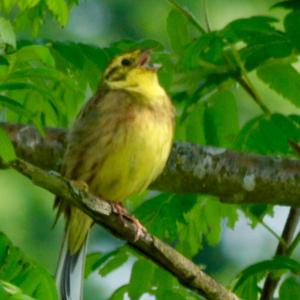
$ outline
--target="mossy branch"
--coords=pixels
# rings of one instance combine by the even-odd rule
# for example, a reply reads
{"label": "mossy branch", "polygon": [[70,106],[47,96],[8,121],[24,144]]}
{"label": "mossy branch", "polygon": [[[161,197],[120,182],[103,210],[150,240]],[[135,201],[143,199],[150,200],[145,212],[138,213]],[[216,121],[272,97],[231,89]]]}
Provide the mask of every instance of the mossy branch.
{"label": "mossy branch", "polygon": [[[164,172],[152,185],[153,189],[177,193],[205,193],[218,196],[222,202],[239,204],[252,203],[279,205],[285,205],[295,207],[300,207],[300,161],[238,152],[223,149],[180,142],[175,142],[171,154]],[[2,124],[3,128],[7,131],[15,146],[18,157],[22,158],[44,169],[51,170],[58,170],[64,152],[66,131],[62,129],[47,129],[44,138],[39,134],[37,130],[30,126],[22,125]]]}
{"label": "mossy branch", "polygon": [[177,277],[179,281],[189,288],[194,290],[208,299],[215,300],[238,300],[239,298],[219,284],[212,278],[202,271],[198,266],[178,252],[173,248],[147,232],[137,241],[135,241],[136,230],[134,225],[128,220],[120,218],[120,216],[114,213],[110,203],[94,196],[83,189],[80,189],[70,181],[63,177],[58,173],[51,171],[45,171],[31,164],[20,159],[18,159],[9,163],[0,163],[1,168],[13,168],[30,179],[34,184],[43,188],[49,191],[82,210],[92,218],[97,223],[107,228],[115,235],[127,241],[134,248]]}

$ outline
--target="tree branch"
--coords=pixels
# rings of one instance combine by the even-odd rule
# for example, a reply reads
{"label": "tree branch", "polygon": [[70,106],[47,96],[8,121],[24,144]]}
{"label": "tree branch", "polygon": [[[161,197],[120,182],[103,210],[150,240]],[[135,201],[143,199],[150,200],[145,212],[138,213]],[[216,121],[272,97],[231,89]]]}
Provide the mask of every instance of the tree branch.
{"label": "tree branch", "polygon": [[[224,149],[179,142],[175,142],[167,165],[163,173],[151,187],[158,190],[179,193],[206,193],[218,196],[223,202],[241,204],[247,203],[276,204],[300,207],[300,161],[275,157],[270,157],[232,151]],[[65,137],[66,131],[62,129],[47,129],[44,138],[32,127],[23,125],[2,124],[9,134],[15,145],[18,156],[45,169],[58,170],[65,147]]]}
{"label": "tree branch", "polygon": [[[286,244],[279,242],[276,250],[275,255],[276,256],[290,255],[289,251],[289,247],[293,241],[294,236],[299,222],[300,216],[300,208],[291,208],[281,236],[281,238]],[[260,299],[263,300],[272,300],[274,293],[279,282],[281,277],[271,272],[267,275],[262,291]]]}
{"label": "tree branch", "polygon": [[155,237],[146,232],[138,241],[134,241],[136,233],[135,228],[129,220],[121,219],[118,215],[114,213],[109,203],[86,192],[85,190],[79,189],[70,181],[64,178],[58,173],[51,171],[47,172],[22,160],[18,159],[8,164],[0,163],[1,168],[11,167],[27,177],[36,185],[48,190],[83,210],[87,214],[97,223],[107,228],[114,234],[129,242],[129,244],[175,276],[185,285],[189,288],[195,290],[208,299],[215,300],[239,300],[237,296],[227,290],[221,285],[202,271],[198,266],[171,247]]}

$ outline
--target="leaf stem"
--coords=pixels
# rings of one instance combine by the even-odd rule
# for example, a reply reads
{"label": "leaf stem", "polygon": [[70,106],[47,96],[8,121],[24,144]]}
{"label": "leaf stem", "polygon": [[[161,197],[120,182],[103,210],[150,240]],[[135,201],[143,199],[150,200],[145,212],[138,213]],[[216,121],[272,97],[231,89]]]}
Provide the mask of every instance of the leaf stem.
{"label": "leaf stem", "polygon": [[287,249],[288,246],[285,240],[279,235],[268,225],[263,221],[262,220],[258,220],[261,225],[268,231],[278,240],[279,244],[281,244],[283,248]]}
{"label": "leaf stem", "polygon": [[[276,250],[275,255],[276,256],[290,255],[298,243],[300,239],[300,232],[296,237],[293,242],[293,238],[299,222],[300,216],[300,208],[291,208],[285,225],[282,234],[281,238],[285,241],[286,245],[290,245],[288,248],[283,246],[282,243],[279,243]],[[274,273],[270,272],[267,277],[264,284],[261,295],[260,300],[272,300],[275,291],[278,284],[280,280],[280,276],[274,276]]]}
{"label": "leaf stem", "polygon": [[242,75],[242,76],[237,78],[237,80],[240,84],[245,90],[253,99],[265,114],[270,114],[270,110],[268,108],[263,102],[259,95],[255,89],[249,77],[244,65],[238,52],[234,46],[235,45],[230,44],[230,47],[233,55],[241,71]]}
{"label": "leaf stem", "polygon": [[300,230],[288,248],[287,251],[286,255],[290,256],[294,251],[298,245],[300,241]]}
{"label": "leaf stem", "polygon": [[207,1],[205,0],[203,0],[203,5],[204,17],[206,28],[207,33],[208,32],[211,32],[211,27],[209,21],[208,10]]}
{"label": "leaf stem", "polygon": [[[263,112],[263,113],[267,115],[270,114],[270,111],[267,106],[263,103],[258,95],[255,90],[251,83],[249,85],[250,80],[248,78],[247,82],[244,78],[241,77],[237,77],[239,78],[236,78],[239,83],[244,89],[252,98],[261,109]],[[244,77],[246,78],[245,75]]]}
{"label": "leaf stem", "polygon": [[205,34],[206,32],[205,30],[193,15],[185,8],[181,6],[174,0],[166,0],[171,4],[183,14],[190,22],[201,34]]}

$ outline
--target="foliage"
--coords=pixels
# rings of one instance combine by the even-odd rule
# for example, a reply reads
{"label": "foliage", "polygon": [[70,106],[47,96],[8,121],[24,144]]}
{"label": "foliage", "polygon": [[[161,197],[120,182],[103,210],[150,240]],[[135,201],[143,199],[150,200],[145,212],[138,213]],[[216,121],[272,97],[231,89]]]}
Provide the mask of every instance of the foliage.
{"label": "foliage", "polygon": [[24,25],[31,24],[32,31],[36,36],[48,13],[62,26],[66,25],[68,20],[69,10],[73,4],[78,4],[78,0],[45,0],[47,1],[39,0],[5,0],[0,2],[0,11],[10,18],[15,24],[16,28],[24,27]]}
{"label": "foliage", "polygon": [[[235,290],[239,295],[248,299],[253,300],[257,299],[259,292],[259,288],[258,283],[263,277],[268,272],[273,271],[277,271],[281,270],[282,274],[281,275],[285,273],[300,274],[300,266],[299,262],[287,257],[276,257],[271,260],[264,261],[254,264],[247,268],[243,270],[241,274],[238,276],[238,280],[235,285]],[[295,292],[291,290],[288,292],[286,286],[289,284],[295,285],[295,289],[299,288],[295,282],[295,281],[291,282],[290,280],[281,287],[281,294],[285,294],[286,299],[294,299],[288,295],[291,295]]]}
{"label": "foliage", "polygon": [[11,242],[7,239],[5,235],[1,233],[0,236],[0,296],[1,299],[22,300],[41,300],[43,299],[54,300],[58,299],[53,278],[47,271],[29,259],[17,248],[13,246]]}
{"label": "foliage", "polygon": [[[29,22],[35,35],[49,13],[60,25],[66,25],[70,8],[77,0],[31,1],[6,0],[1,2],[0,7],[5,13],[0,19],[0,121],[34,124],[42,133],[46,126],[68,127],[85,99],[95,91],[105,66],[112,56],[130,49],[152,47],[154,60],[164,65],[159,74],[162,83],[174,101],[178,112],[176,138],[200,144],[208,144],[250,152],[291,157],[295,156],[288,141],[300,142],[300,119],[296,112],[300,105],[300,76],[297,64],[300,49],[299,32],[300,8],[296,1],[285,1],[274,6],[286,9],[282,30],[278,24],[280,20],[272,17],[256,16],[234,20],[222,29],[206,33],[189,12],[177,5],[171,9],[167,19],[167,27],[171,48],[166,47],[155,41],[135,41],[121,40],[106,48],[80,43],[51,40],[21,40],[18,35],[20,26]],[[188,257],[195,260],[198,253],[206,245],[214,246],[220,242],[223,220],[227,218],[227,226],[233,228],[238,218],[238,208],[244,212],[255,223],[273,210],[266,206],[247,206],[241,207],[225,205],[210,196],[200,195],[176,195],[164,193],[149,193],[141,200],[141,204],[134,212],[151,232],[175,247]],[[97,270],[101,276],[105,276],[127,262],[130,256],[136,257],[129,282],[116,290],[110,299],[122,299],[126,293],[131,299],[139,299],[145,292],[159,299],[201,299],[198,295],[186,289],[172,276],[130,250],[126,245],[105,253],[91,253],[87,260],[86,276]],[[55,299],[54,287],[50,277],[42,269],[26,261],[28,260],[1,235],[0,244],[0,298],[3,293],[14,295],[14,299]],[[290,258],[277,258],[252,265],[239,275],[235,288],[242,298],[248,300],[257,299],[260,293],[261,282],[269,270],[299,274],[298,263]],[[272,103],[267,104],[257,92],[252,81],[253,76],[295,107],[295,115],[286,115],[273,108]],[[252,97],[260,110],[259,115],[249,116],[242,122],[239,108],[242,104],[237,92],[237,85]],[[299,281],[291,275],[282,282],[279,293],[280,299],[292,299],[299,294]],[[14,158],[13,148],[4,132],[0,130],[0,154],[3,159],[10,160]],[[3,256],[8,247],[12,251],[10,255]],[[48,288],[38,289],[41,282]]]}

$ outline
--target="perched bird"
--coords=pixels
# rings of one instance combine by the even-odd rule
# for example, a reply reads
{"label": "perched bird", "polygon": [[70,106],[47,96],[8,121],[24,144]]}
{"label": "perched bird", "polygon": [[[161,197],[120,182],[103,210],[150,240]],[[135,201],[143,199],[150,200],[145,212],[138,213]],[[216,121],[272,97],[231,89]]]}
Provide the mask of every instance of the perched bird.
{"label": "perched bird", "polygon": [[[86,183],[91,193],[104,199],[120,203],[132,194],[144,191],[155,178],[160,174],[164,167],[170,152],[173,134],[174,109],[165,91],[159,84],[157,73],[157,67],[149,63],[149,51],[136,50],[114,58],[105,71],[97,92],[86,104],[79,114],[68,136],[68,144],[61,173],[68,178]],[[61,299],[81,300],[84,263],[87,237],[93,220],[80,210],[67,204],[63,200],[57,199],[58,213],[63,212],[66,218],[66,229],[57,271],[57,285]]]}

